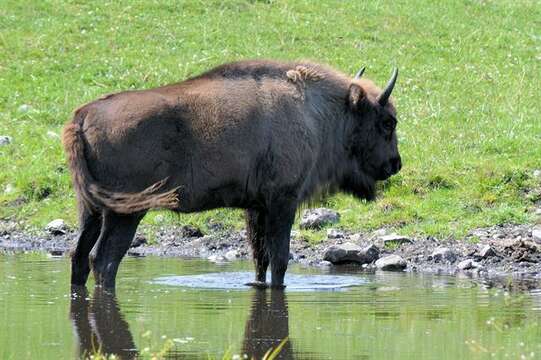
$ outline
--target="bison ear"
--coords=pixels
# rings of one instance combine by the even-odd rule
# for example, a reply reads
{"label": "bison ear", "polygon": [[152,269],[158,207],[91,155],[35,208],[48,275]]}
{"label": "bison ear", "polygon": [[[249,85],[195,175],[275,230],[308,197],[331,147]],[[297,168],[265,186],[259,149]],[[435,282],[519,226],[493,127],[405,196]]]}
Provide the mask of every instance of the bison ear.
{"label": "bison ear", "polygon": [[352,110],[358,110],[364,102],[366,98],[366,93],[364,89],[359,85],[355,83],[350,84],[348,99],[349,105]]}

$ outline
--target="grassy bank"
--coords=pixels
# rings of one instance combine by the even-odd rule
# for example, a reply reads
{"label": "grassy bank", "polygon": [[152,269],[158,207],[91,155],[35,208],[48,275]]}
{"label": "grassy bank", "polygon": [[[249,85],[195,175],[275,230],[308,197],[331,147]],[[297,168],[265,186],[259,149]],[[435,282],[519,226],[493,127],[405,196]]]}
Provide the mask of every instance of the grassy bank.
{"label": "grassy bank", "polygon": [[[381,199],[370,205],[339,194],[325,203],[343,214],[340,226],[357,230],[390,226],[403,233],[444,236],[464,234],[470,228],[502,223],[532,221],[531,208],[540,199],[539,182],[533,175],[533,169],[541,169],[541,124],[539,113],[541,82],[541,5],[536,1],[459,1],[437,2],[416,0],[364,2],[352,1],[186,1],[167,5],[151,2],[12,1],[5,0],[0,8],[0,134],[12,137],[12,144],[0,147],[0,217],[20,220],[30,228],[40,227],[59,216],[75,224],[75,203],[58,135],[74,108],[101,95],[119,90],[148,88],[181,80],[220,63],[245,58],[314,59],[352,74],[361,66],[367,66],[366,75],[383,86],[395,64],[402,71],[394,93],[399,113],[399,138],[404,167],[401,173],[382,185]],[[242,227],[242,215],[239,211],[221,210],[195,215],[177,215],[155,212],[145,218],[146,226],[186,222],[206,228],[210,222],[221,222],[234,227]],[[323,233],[310,233],[308,237],[319,239]]]}

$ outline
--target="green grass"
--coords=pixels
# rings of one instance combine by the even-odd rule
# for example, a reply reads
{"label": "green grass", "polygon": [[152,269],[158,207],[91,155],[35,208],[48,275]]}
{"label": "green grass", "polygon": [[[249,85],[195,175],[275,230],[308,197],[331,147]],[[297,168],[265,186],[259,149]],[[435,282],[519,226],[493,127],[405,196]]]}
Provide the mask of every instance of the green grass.
{"label": "green grass", "polygon": [[[541,5],[537,0],[461,1],[434,2],[426,0],[382,1],[227,1],[141,2],[23,1],[3,0],[0,13],[0,135],[11,135],[14,143],[0,148],[0,218],[16,218],[29,228],[43,227],[49,220],[60,216],[75,224],[75,203],[58,135],[74,108],[103,94],[128,89],[148,88],[184,79],[223,62],[246,58],[314,59],[352,74],[361,66],[367,66],[366,76],[383,86],[395,65],[400,68],[400,78],[394,93],[399,115],[398,131],[404,166],[402,172],[383,185],[380,200],[369,204],[341,195],[328,199],[325,205],[341,211],[341,227],[353,230],[366,230],[386,226],[406,234],[460,236],[472,228],[508,222],[519,223],[533,220],[529,212],[534,202],[540,200],[539,181],[532,177],[533,170],[541,168],[541,122],[539,116],[541,81]],[[237,228],[243,227],[241,211],[219,210],[197,215],[179,216],[153,212],[144,220],[147,227],[188,222],[205,228],[213,221]],[[324,236],[324,231],[307,236],[319,242]],[[23,103],[31,106],[30,110],[21,112]]]}

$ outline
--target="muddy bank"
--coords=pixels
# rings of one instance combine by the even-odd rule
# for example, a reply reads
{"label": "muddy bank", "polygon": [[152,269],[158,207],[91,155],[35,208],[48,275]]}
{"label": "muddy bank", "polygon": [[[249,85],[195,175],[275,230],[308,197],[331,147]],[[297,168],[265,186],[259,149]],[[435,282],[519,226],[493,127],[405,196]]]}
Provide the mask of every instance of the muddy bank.
{"label": "muddy bank", "polygon": [[[536,227],[532,225],[506,225],[474,230],[463,239],[408,238],[390,234],[384,229],[368,233],[351,233],[328,229],[329,238],[320,244],[312,245],[302,239],[298,233],[293,232],[290,257],[291,261],[308,266],[326,267],[333,272],[343,270],[375,271],[381,264],[376,259],[388,259],[392,261],[399,257],[404,261],[399,266],[387,268],[404,271],[465,276],[495,282],[500,286],[535,288],[541,288],[541,239],[537,239]],[[237,259],[250,259],[251,255],[245,232],[217,230],[210,234],[203,235],[196,229],[185,227],[163,227],[156,232],[156,241],[150,245],[141,233],[136,236],[128,254],[132,256],[145,256],[198,257],[217,262],[233,261]],[[76,232],[68,229],[54,234],[45,231],[39,234],[31,235],[17,229],[16,223],[0,222],[0,252],[45,251],[54,256],[67,256],[75,244]],[[324,258],[337,259],[328,255],[330,247],[334,249],[361,249],[360,253],[368,248],[372,257],[365,261],[336,261],[335,265]],[[390,254],[396,257],[387,258]]]}

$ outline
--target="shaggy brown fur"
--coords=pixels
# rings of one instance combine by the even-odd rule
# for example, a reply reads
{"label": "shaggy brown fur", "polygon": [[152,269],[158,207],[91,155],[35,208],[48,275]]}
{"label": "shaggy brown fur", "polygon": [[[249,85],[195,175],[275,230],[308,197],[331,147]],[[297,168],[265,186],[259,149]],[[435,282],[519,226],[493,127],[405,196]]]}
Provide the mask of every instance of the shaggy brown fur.
{"label": "shaggy brown fur", "polygon": [[[298,205],[321,192],[345,191],[367,200],[375,197],[375,182],[389,177],[401,168],[394,128],[396,124],[394,106],[390,103],[379,104],[377,100],[382,91],[367,79],[355,80],[327,66],[308,62],[244,61],[223,65],[183,82],[149,90],[123,92],[105,96],[78,109],[72,121],[64,127],[63,141],[80,206],[82,224],[95,224],[97,217],[103,217],[102,224],[111,224],[111,230],[103,225],[96,252],[106,259],[96,260],[95,271],[113,284],[120,255],[129,244],[119,245],[118,236],[125,242],[132,241],[125,235],[132,232],[147,209],[164,208],[180,212],[191,212],[223,207],[248,209],[248,227],[259,227],[249,232],[258,260],[257,280],[263,279],[269,260],[273,269],[273,284],[281,284],[287,263],[289,232]],[[82,227],[81,239],[89,243],[76,255],[79,263],[94,240],[88,225]],[[86,268],[81,267],[81,275],[71,281],[84,284]],[[114,227],[119,220],[125,228],[124,234]],[[112,245],[116,252],[108,255]]]}

